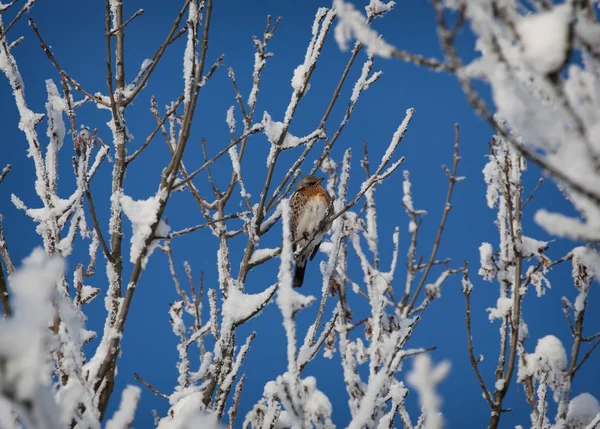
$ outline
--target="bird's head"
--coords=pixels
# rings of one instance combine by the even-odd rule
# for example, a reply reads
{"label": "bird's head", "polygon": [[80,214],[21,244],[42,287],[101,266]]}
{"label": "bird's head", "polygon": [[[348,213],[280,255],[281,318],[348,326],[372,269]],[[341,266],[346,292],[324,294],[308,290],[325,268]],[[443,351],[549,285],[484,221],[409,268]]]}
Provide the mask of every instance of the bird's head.
{"label": "bird's head", "polygon": [[298,183],[295,190],[299,190],[308,187],[317,185],[321,183],[324,179],[325,178],[321,178],[311,175],[302,178]]}

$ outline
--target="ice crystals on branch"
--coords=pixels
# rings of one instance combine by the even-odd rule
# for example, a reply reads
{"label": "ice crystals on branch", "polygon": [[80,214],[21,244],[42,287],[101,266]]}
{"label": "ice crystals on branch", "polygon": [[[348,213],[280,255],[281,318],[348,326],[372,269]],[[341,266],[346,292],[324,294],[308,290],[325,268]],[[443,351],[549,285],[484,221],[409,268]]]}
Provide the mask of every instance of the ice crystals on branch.
{"label": "ice crystals on branch", "polygon": [[186,45],[183,61],[184,63],[184,71],[183,75],[184,79],[184,104],[188,104],[193,91],[192,85],[195,78],[195,72],[194,68],[197,60],[196,51],[196,32],[198,31],[199,17],[197,2],[193,1],[189,2],[188,17],[189,28],[188,29],[188,39]]}
{"label": "ice crystals on branch", "polygon": [[372,56],[364,63],[361,75],[356,82],[350,99],[352,103],[356,103],[362,91],[366,90],[381,77],[383,73],[381,71],[375,72],[370,78],[369,75],[373,66],[373,58]]}
{"label": "ice crystals on branch", "polygon": [[365,8],[368,17],[371,18],[380,17],[384,15],[388,12],[392,10],[396,4],[395,0],[385,3],[380,0],[370,0],[369,4]]}

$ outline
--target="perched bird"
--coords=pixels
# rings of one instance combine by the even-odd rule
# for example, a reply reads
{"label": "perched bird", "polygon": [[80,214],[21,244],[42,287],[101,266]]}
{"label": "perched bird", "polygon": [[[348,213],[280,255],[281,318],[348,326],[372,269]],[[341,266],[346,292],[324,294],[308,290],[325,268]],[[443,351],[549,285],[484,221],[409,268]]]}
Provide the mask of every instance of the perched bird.
{"label": "perched bird", "polygon": [[[332,203],[332,198],[321,185],[323,179],[311,175],[303,178],[299,181],[290,199],[292,239],[294,243],[293,247],[295,254],[295,269],[293,287],[299,287],[303,284],[306,262],[313,259],[320,245],[327,227],[321,224],[328,214]],[[299,246],[300,252],[295,251]]]}

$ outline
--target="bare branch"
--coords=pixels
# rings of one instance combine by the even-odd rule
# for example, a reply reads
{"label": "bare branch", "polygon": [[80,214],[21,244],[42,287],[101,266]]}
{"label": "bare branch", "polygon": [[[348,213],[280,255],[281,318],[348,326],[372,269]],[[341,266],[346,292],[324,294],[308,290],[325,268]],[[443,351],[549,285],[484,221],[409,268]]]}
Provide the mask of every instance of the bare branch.
{"label": "bare branch", "polygon": [[159,396],[169,401],[169,397],[161,392],[156,388],[144,380],[138,373],[134,373],[134,376],[138,382],[142,383],[145,386],[152,392],[158,396]]}
{"label": "bare branch", "polygon": [[8,165],[6,165],[0,173],[0,183],[2,183],[2,182],[6,176],[10,171],[12,167],[9,163]]}
{"label": "bare branch", "polygon": [[115,35],[119,32],[123,30],[126,26],[136,18],[140,16],[144,13],[144,9],[139,9],[135,14],[121,25],[109,32],[110,36],[114,36]]}

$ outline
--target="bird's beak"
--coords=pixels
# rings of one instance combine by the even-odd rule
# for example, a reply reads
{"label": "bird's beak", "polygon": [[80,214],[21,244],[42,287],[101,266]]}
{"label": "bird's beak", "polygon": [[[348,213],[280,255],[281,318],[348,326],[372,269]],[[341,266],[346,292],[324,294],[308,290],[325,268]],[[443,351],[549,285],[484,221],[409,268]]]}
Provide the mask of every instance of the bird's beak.
{"label": "bird's beak", "polygon": [[320,184],[324,179],[325,178],[319,178],[317,184]]}

